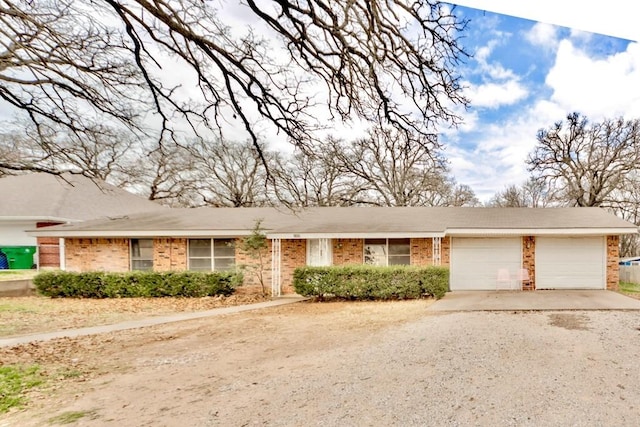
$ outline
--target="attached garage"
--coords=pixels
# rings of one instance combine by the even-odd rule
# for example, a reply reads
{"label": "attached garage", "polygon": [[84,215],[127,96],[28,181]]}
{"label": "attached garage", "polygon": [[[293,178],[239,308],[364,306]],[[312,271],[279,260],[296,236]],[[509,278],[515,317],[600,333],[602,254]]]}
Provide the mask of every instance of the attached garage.
{"label": "attached garage", "polygon": [[498,287],[509,287],[509,283],[498,283],[498,274],[500,270],[506,270],[513,276],[522,266],[522,256],[521,237],[482,238],[457,237],[452,238],[451,249],[450,290],[494,290]]}
{"label": "attached garage", "polygon": [[591,237],[541,237],[536,237],[535,255],[536,289],[606,289],[606,237],[601,236]]}

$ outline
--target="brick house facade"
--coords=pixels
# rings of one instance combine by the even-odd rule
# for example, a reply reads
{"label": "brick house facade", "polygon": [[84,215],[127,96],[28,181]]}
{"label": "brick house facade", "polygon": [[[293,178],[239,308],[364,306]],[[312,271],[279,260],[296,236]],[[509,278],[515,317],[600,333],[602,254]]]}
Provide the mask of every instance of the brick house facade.
{"label": "brick house facade", "polygon": [[[131,270],[130,239],[122,238],[66,238],[65,243],[65,255],[66,269],[70,271],[111,271],[122,272]],[[235,264],[244,268],[245,282],[240,292],[262,292],[259,276],[260,271],[266,291],[272,286],[272,241],[268,239],[268,249],[262,256],[261,260],[252,258],[240,249],[240,239],[235,240]],[[153,270],[158,271],[177,271],[189,269],[188,250],[188,238],[154,238],[153,243]],[[293,293],[293,273],[295,269],[307,265],[307,239],[281,239],[280,282],[282,294]],[[331,239],[331,255],[332,265],[362,264],[364,259],[364,239]],[[410,238],[410,264],[416,266],[430,266],[438,263],[434,260],[434,241],[430,238]],[[607,236],[606,289],[614,290],[618,288],[619,236]],[[528,271],[529,280],[523,283],[523,290],[535,290],[535,236],[522,236],[522,267]],[[441,238],[440,265],[448,266],[450,262],[451,241],[449,237]]]}

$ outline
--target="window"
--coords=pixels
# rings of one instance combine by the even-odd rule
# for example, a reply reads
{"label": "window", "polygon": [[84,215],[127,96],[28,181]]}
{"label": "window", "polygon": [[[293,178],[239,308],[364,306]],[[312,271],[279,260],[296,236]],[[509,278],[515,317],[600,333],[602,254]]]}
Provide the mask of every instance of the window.
{"label": "window", "polygon": [[131,258],[131,270],[153,270],[153,239],[130,239],[131,246],[130,250]]}
{"label": "window", "polygon": [[410,265],[410,239],[365,239],[364,246],[364,263],[370,265],[386,266],[389,265]]}
{"label": "window", "polygon": [[214,270],[221,271],[225,271],[233,269],[235,262],[235,244],[234,239],[189,239],[189,269],[197,271],[210,271]]}

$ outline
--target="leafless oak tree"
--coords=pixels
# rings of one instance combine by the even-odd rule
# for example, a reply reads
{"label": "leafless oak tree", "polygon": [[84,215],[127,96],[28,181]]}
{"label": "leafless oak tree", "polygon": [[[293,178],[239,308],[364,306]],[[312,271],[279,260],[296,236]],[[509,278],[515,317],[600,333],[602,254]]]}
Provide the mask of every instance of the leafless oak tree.
{"label": "leafless oak tree", "polygon": [[527,162],[531,171],[538,177],[546,182],[554,193],[555,198],[576,206],[607,206],[611,204],[613,193],[626,185],[626,178],[640,167],[640,120],[608,119],[598,123],[589,123],[586,117],[573,113],[568,116],[566,122],[558,122],[548,129],[539,130],[537,138],[538,143],[534,151],[529,157]]}
{"label": "leafless oak tree", "polygon": [[509,185],[502,190],[495,194],[493,198],[489,201],[488,205],[498,207],[529,207],[536,208],[549,206],[552,202],[547,193],[545,181],[531,177],[521,185]]}
{"label": "leafless oak tree", "polygon": [[259,153],[251,142],[236,142],[217,139],[211,141],[197,140],[193,141],[185,148],[190,159],[193,163],[192,176],[194,180],[194,190],[204,205],[218,207],[245,207],[262,206],[270,204],[270,199],[268,191],[266,170],[260,155],[271,163],[272,154],[266,151],[261,143]]}
{"label": "leafless oak tree", "polygon": [[[259,116],[295,144],[304,145],[315,138],[315,130],[326,123],[318,121],[315,107],[320,107],[326,115],[342,120],[359,118],[421,138],[435,133],[438,123],[453,124],[458,122],[454,106],[467,104],[461,93],[456,67],[466,56],[457,39],[467,23],[453,16],[449,7],[432,0],[418,2],[403,0],[331,2],[326,0],[262,2],[250,0],[237,6],[254,24],[235,28],[224,22],[223,10],[233,5],[192,0],[166,1],[160,0],[0,0],[0,101],[25,115],[36,126],[62,127],[79,135],[95,128],[95,124],[110,121],[137,133],[148,134],[156,127],[158,141],[172,141],[184,125],[197,134],[228,127],[243,128],[261,155],[255,123]],[[184,87],[167,82],[166,70],[176,66],[181,72],[184,82],[192,78],[200,93],[196,103],[186,97]],[[317,93],[324,86],[326,95]]]}
{"label": "leafless oak tree", "polygon": [[340,171],[346,176],[350,176],[354,186],[358,191],[356,202],[384,206],[436,206],[457,204],[475,203],[475,196],[467,194],[472,191],[467,187],[456,188],[455,182],[449,177],[445,162],[439,153],[439,145],[433,137],[407,138],[404,133],[390,128],[372,128],[366,137],[347,142],[331,138],[326,145],[330,146],[329,157],[337,164]]}

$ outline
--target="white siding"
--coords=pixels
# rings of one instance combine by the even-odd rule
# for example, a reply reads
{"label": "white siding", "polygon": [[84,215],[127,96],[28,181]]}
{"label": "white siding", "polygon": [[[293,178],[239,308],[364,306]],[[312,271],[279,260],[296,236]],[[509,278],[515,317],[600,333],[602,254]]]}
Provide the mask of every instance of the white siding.
{"label": "white siding", "polygon": [[29,236],[25,230],[36,229],[36,221],[15,221],[4,221],[0,222],[0,247],[5,246],[35,246],[37,241],[36,237]]}
{"label": "white siding", "polygon": [[606,253],[605,236],[594,237],[536,237],[536,244],[535,263],[536,275],[535,280],[537,289],[606,289]]}
{"label": "white siding", "polygon": [[[451,250],[450,283],[451,290],[491,290],[516,287],[515,277],[522,264],[521,237],[509,237],[507,238],[452,238]],[[498,274],[499,270],[507,270],[513,281],[498,282]]]}

